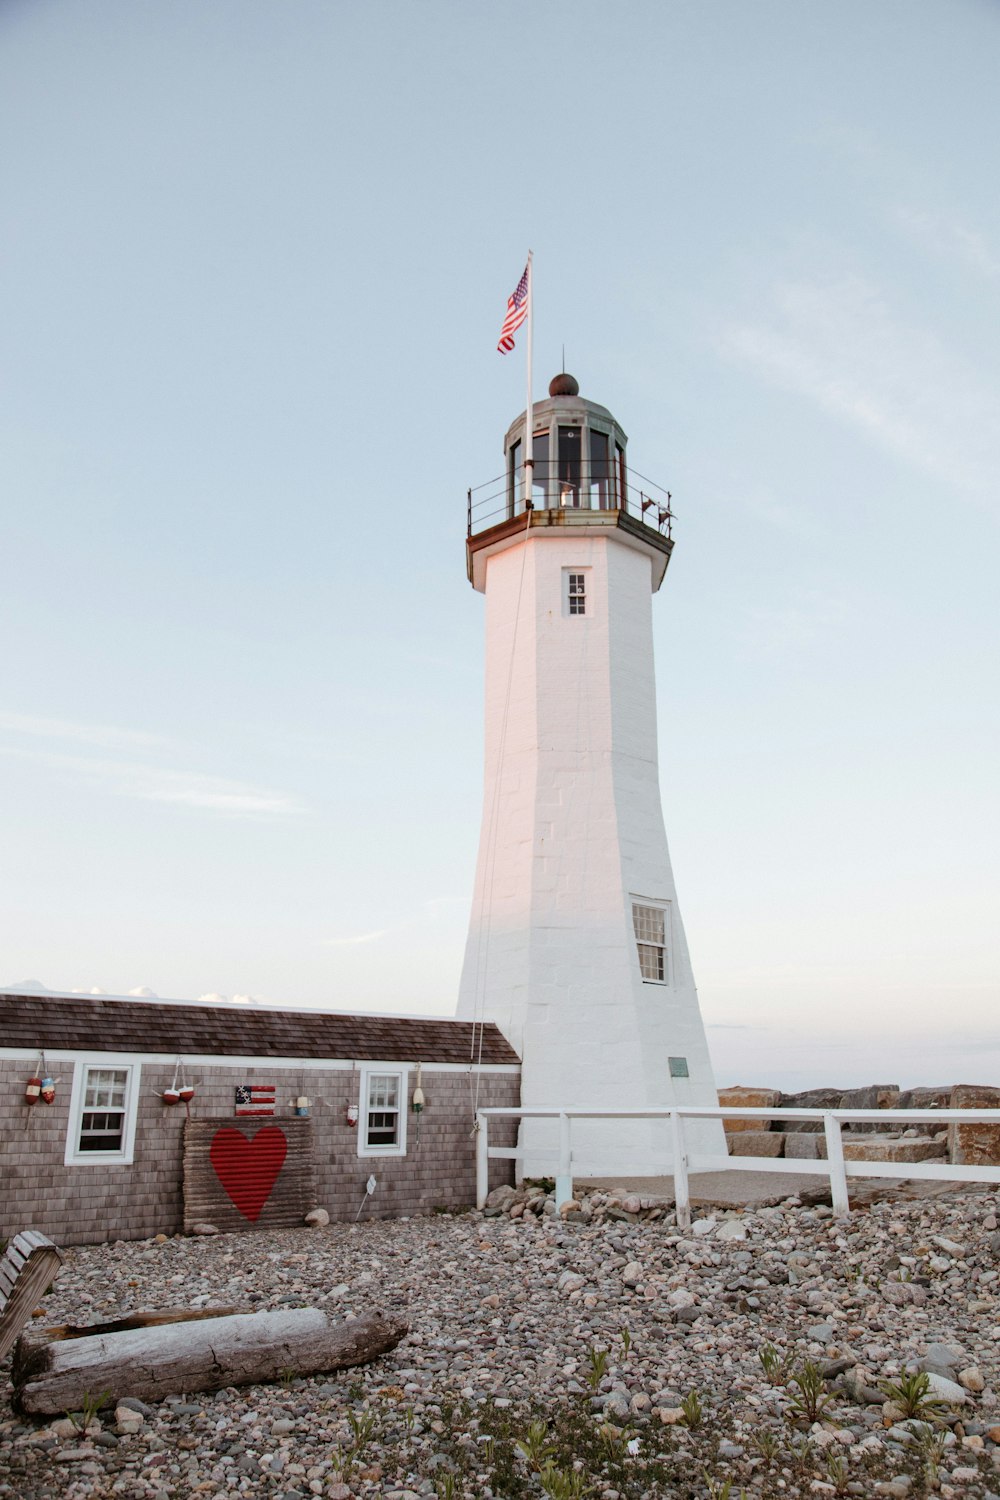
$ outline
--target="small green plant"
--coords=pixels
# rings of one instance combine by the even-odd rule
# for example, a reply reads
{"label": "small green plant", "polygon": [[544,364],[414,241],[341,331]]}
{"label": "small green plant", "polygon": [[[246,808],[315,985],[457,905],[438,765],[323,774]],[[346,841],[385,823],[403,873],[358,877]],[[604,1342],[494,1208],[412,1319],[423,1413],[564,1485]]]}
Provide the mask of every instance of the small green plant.
{"label": "small green plant", "polygon": [[586,1494],[586,1483],[582,1474],[572,1469],[560,1469],[549,1463],[539,1475],[543,1491],[552,1500],[576,1500]]}
{"label": "small green plant", "polygon": [[415,1416],[413,1407],[408,1405],[404,1408],[402,1413],[404,1426],[408,1434],[411,1433],[413,1429],[415,1421]]}
{"label": "small green plant", "polygon": [[[717,1481],[713,1480],[704,1469],[703,1474],[708,1490],[709,1500],[729,1500],[732,1494],[733,1482],[731,1478],[725,1477]],[[741,1499],[746,1492],[740,1491]]]}
{"label": "small green plant", "polygon": [[597,1390],[606,1372],[609,1356],[609,1351],[591,1346],[588,1351],[589,1368],[586,1377],[592,1391]]}
{"label": "small green plant", "polygon": [[908,1425],[914,1436],[914,1448],[920,1460],[926,1486],[930,1489],[936,1488],[938,1480],[940,1466],[946,1456],[945,1432],[935,1432],[925,1423],[912,1422]]}
{"label": "small green plant", "polygon": [[799,1438],[790,1442],[789,1447],[793,1459],[800,1470],[805,1471],[812,1462],[815,1455],[815,1446],[808,1434],[804,1434]]}
{"label": "small green plant", "polygon": [[437,1484],[437,1494],[440,1500],[455,1500],[458,1493],[456,1489],[456,1480],[454,1474],[448,1473],[439,1478]]}
{"label": "small green plant", "polygon": [[828,1477],[838,1495],[845,1494],[849,1477],[847,1465],[843,1456],[828,1449],[825,1456],[825,1466]]}
{"label": "small green plant", "polygon": [[556,1453],[556,1449],[549,1439],[549,1430],[546,1422],[538,1420],[531,1423],[524,1438],[517,1440],[515,1445],[533,1471],[539,1473],[550,1464]]}
{"label": "small green plant", "polygon": [[628,1439],[627,1433],[610,1423],[603,1423],[599,1429],[599,1435],[606,1462],[612,1465],[620,1465],[624,1463],[627,1455]]}
{"label": "small green plant", "polygon": [[289,1389],[296,1375],[295,1369],[291,1367],[284,1367],[279,1372],[279,1379],[280,1383],[285,1390]]}
{"label": "small green plant", "polygon": [[358,1413],[352,1411],[348,1412],[348,1419],[353,1437],[353,1449],[355,1454],[360,1453],[373,1436],[377,1425],[377,1420],[375,1412],[369,1409]]}
{"label": "small green plant", "polygon": [[927,1421],[941,1421],[941,1415],[947,1408],[947,1403],[931,1394],[929,1377],[926,1372],[903,1373],[896,1382],[881,1382],[879,1388],[889,1401],[901,1408],[906,1419],[915,1419]]}
{"label": "small green plant", "polygon": [[68,1418],[79,1432],[85,1433],[96,1417],[98,1413],[110,1400],[110,1391],[106,1390],[94,1395],[88,1391],[84,1391],[80,1412],[66,1412]]}
{"label": "small green plant", "polygon": [[759,1457],[769,1465],[773,1464],[780,1454],[781,1448],[781,1441],[774,1432],[767,1428],[763,1428],[760,1432],[753,1434],[750,1439],[750,1444]]}
{"label": "small green plant", "polygon": [[627,1326],[623,1326],[620,1331],[623,1350],[623,1359],[628,1359],[632,1342],[630,1331]]}
{"label": "small green plant", "polygon": [[680,1404],[684,1415],[683,1419],[686,1426],[693,1431],[701,1426],[704,1419],[704,1411],[699,1394],[696,1389],[692,1389],[683,1399]]}
{"label": "small green plant", "polygon": [[789,1386],[795,1385],[798,1389],[790,1395],[790,1404],[793,1412],[806,1420],[811,1424],[817,1421],[828,1406],[832,1404],[834,1398],[826,1392],[825,1381],[821,1368],[813,1361],[805,1361],[790,1378]]}
{"label": "small green plant", "polygon": [[768,1381],[773,1385],[786,1385],[793,1361],[787,1351],[781,1351],[773,1343],[767,1342],[758,1351],[758,1358]]}

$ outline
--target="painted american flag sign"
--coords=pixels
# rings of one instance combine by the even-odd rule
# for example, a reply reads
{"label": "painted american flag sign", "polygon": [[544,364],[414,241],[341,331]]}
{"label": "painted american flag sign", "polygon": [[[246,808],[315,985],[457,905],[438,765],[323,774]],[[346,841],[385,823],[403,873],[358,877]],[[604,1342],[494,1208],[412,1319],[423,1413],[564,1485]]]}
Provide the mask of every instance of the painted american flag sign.
{"label": "painted american flag sign", "polygon": [[523,323],[527,315],[529,282],[529,267],[527,266],[513,293],[508,299],[507,310],[502,327],[497,350],[502,354],[513,351],[515,344],[513,334]]}
{"label": "painted american flag sign", "polygon": [[276,1085],[246,1084],[235,1087],[235,1116],[273,1116],[275,1112],[276,1094]]}

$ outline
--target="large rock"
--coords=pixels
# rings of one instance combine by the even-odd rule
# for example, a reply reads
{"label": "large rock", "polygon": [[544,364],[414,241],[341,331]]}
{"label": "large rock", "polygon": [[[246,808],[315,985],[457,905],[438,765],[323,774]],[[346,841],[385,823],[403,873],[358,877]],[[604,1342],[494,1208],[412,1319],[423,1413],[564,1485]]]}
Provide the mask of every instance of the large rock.
{"label": "large rock", "polygon": [[788,1133],[785,1137],[784,1157],[806,1160],[826,1159],[827,1153],[826,1139],[824,1134],[813,1132]]}
{"label": "large rock", "polygon": [[[954,1165],[1000,1165],[1000,1116],[997,1123],[955,1123],[950,1125],[948,1138],[949,1158]],[[973,1085],[957,1085],[951,1090],[950,1107],[958,1109],[1000,1109],[1000,1089]]]}
{"label": "large rock", "polygon": [[945,1159],[945,1145],[927,1137],[906,1138],[877,1135],[868,1135],[858,1141],[845,1134],[843,1138],[843,1153],[846,1160],[866,1160],[891,1163],[913,1163],[936,1159]]}
{"label": "large rock", "polygon": [[921,1087],[901,1092],[898,1107],[902,1109],[919,1109],[944,1108],[949,1107],[951,1098],[952,1085],[939,1087]]}
{"label": "large rock", "polygon": [[[842,1094],[838,1107],[842,1109],[886,1109],[899,1107],[900,1085],[893,1084],[873,1085],[847,1091]],[[878,1122],[851,1122],[850,1128],[855,1132],[868,1133],[879,1133],[883,1128]]]}
{"label": "large rock", "polygon": [[[794,1094],[781,1094],[779,1102],[781,1108],[789,1108],[830,1109],[838,1106],[843,1091],[838,1088],[817,1088]],[[822,1131],[822,1121],[792,1121],[781,1121],[780,1128],[787,1133],[818,1133]]]}
{"label": "large rock", "polygon": [[[779,1090],[758,1087],[734,1086],[719,1091],[718,1098],[720,1107],[746,1108],[765,1108],[778,1105],[781,1097]],[[749,1132],[769,1130],[773,1122],[769,1120],[739,1119],[723,1119],[723,1126],[726,1133]]]}
{"label": "large rock", "polygon": [[750,1156],[774,1158],[781,1157],[784,1151],[785,1139],[783,1133],[764,1130],[727,1132],[726,1137],[729,1154],[735,1156]]}

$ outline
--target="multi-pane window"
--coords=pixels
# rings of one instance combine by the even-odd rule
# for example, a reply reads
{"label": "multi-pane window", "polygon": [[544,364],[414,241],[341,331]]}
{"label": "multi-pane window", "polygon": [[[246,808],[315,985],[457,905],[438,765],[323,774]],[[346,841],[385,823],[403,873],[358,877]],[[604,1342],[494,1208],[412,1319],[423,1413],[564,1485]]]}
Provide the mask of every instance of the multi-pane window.
{"label": "multi-pane window", "polygon": [[641,976],[644,981],[665,983],[668,979],[667,924],[667,911],[665,907],[633,902],[632,909],[634,930],[637,946]]}
{"label": "multi-pane window", "polygon": [[568,614],[573,615],[586,615],[586,575],[582,572],[569,572],[567,582]]}
{"label": "multi-pane window", "polygon": [[381,1068],[376,1066],[364,1072],[362,1080],[362,1096],[364,1103],[363,1128],[360,1133],[359,1150],[362,1155],[393,1154],[402,1155],[405,1151],[405,1105],[407,1094],[406,1071]]}
{"label": "multi-pane window", "polygon": [[118,1152],[122,1150],[125,1133],[129,1069],[88,1067],[85,1075],[78,1147],[80,1152]]}
{"label": "multi-pane window", "polygon": [[77,1059],[74,1065],[64,1160],[67,1166],[89,1163],[96,1165],[126,1165],[132,1162],[134,1154],[141,1065],[116,1055],[110,1057],[93,1053]]}

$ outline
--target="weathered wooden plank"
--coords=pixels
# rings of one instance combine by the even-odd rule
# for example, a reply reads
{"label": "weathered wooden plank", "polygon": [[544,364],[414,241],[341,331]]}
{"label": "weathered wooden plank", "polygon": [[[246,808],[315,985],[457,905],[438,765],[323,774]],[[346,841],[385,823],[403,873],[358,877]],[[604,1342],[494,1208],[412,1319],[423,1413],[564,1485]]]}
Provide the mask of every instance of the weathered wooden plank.
{"label": "weathered wooden plank", "polygon": [[182,1323],[36,1345],[23,1338],[19,1346],[13,1374],[15,1406],[23,1413],[46,1416],[80,1408],[88,1393],[102,1392],[109,1403],[127,1396],[153,1401],[178,1391],[193,1392],[274,1380],[290,1369],[300,1374],[315,1374],[369,1362],[392,1349],[406,1333],[406,1324],[373,1311],[352,1321],[333,1324],[316,1308],[235,1315],[195,1324]]}
{"label": "weathered wooden plank", "polygon": [[0,1359],[4,1358],[13,1346],[39,1300],[58,1273],[63,1258],[57,1247],[38,1231],[24,1231],[13,1238],[0,1265],[2,1280],[0,1287]]}

